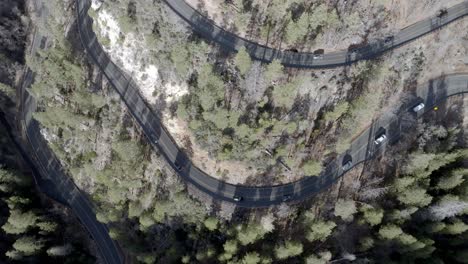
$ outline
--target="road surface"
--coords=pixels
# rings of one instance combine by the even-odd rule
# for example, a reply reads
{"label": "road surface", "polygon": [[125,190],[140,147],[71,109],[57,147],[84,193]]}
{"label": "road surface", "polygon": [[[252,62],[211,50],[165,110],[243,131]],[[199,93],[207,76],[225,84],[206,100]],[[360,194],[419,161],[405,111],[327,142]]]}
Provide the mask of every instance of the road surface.
{"label": "road surface", "polygon": [[[103,261],[109,264],[116,264],[123,263],[123,257],[119,247],[110,237],[106,225],[97,221],[93,206],[87,198],[74,183],[52,151],[48,146],[46,141],[40,132],[40,127],[37,121],[32,118],[32,114],[36,109],[36,104],[35,100],[27,90],[34,81],[34,74],[30,69],[26,68],[25,73],[17,90],[18,99],[18,118],[20,130],[27,146],[27,151],[20,149],[23,155],[28,155],[27,160],[33,165],[35,174],[39,180],[36,181],[44,192],[51,195],[54,199],[69,207],[84,226],[94,241]],[[46,47],[47,39],[36,27],[31,44],[31,48],[28,52],[32,54]],[[46,23],[48,12],[41,0],[36,0],[32,2],[34,5],[34,11],[40,19],[37,23]]]}
{"label": "road surface", "polygon": [[[281,185],[257,187],[231,184],[216,179],[207,174],[193,164],[185,153],[181,151],[175,141],[164,127],[158,115],[141,96],[138,88],[132,78],[112,62],[99,43],[92,29],[92,20],[87,13],[90,6],[90,0],[75,0],[77,5],[78,19],[78,27],[82,42],[88,54],[94,62],[102,71],[120,96],[152,145],[156,149],[165,157],[168,162],[186,182],[195,186],[215,199],[233,202],[236,195],[244,198],[237,204],[242,207],[265,207],[282,203],[286,195],[290,197],[290,201],[302,200],[314,195],[328,187],[347,172],[342,169],[343,161],[351,159],[354,166],[374,157],[390,142],[395,142],[403,132],[415,128],[408,125],[415,122],[407,122],[408,118],[416,118],[450,96],[468,92],[468,74],[443,76],[419,87],[413,99],[407,102],[401,110],[393,115],[388,114],[374,121],[372,125],[353,141],[347,151],[328,164],[321,175],[307,177],[295,182]],[[426,24],[428,20],[424,20],[400,32],[394,40],[393,48],[429,32]],[[462,10],[465,15],[468,1],[449,9],[449,13],[443,22],[448,22],[461,17]],[[221,43],[236,48],[239,40],[225,32],[215,38]],[[180,13],[187,14],[187,5],[181,0],[171,0],[168,4]],[[325,57],[322,66],[343,65],[342,57],[334,55],[329,59]],[[308,67],[309,60],[283,60],[286,66],[297,66],[301,62],[301,67]],[[427,107],[416,116],[410,113],[410,109],[419,102],[424,102]],[[376,146],[373,141],[384,130],[388,140],[380,145]],[[192,13],[191,18],[201,19]],[[310,66],[316,66],[312,60]],[[352,60],[345,63],[350,63],[357,60]]]}

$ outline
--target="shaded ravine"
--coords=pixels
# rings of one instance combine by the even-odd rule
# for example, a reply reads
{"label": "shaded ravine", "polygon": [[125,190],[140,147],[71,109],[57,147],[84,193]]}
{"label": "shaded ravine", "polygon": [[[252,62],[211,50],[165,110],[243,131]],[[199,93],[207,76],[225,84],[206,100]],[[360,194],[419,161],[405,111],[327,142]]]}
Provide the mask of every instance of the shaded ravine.
{"label": "shaded ravine", "polygon": [[[463,74],[443,76],[419,87],[412,100],[408,101],[394,117],[382,117],[374,121],[371,127],[366,130],[352,142],[349,149],[327,165],[321,176],[307,177],[292,183],[270,186],[254,187],[256,186],[235,185],[224,182],[212,177],[193,165],[188,156],[177,146],[176,142],[162,124],[161,120],[140,94],[138,87],[131,77],[117,66],[104,51],[92,29],[93,20],[87,13],[91,4],[89,0],[75,0],[77,5],[78,19],[78,26],[83,45],[91,58],[101,70],[118,93],[132,115],[141,127],[143,132],[154,148],[165,157],[171,167],[187,182],[195,186],[215,199],[234,202],[234,196],[240,196],[244,199],[236,205],[243,207],[264,207],[282,203],[285,196],[290,196],[290,201],[298,201],[309,197],[325,189],[346,173],[342,168],[344,157],[351,157],[353,161],[353,167],[372,158],[380,152],[388,142],[392,143],[397,141],[403,131],[411,131],[414,120],[407,122],[408,115],[415,120],[416,116],[409,114],[410,109],[417,103],[424,101],[426,105],[426,111],[430,111],[431,107],[441,102],[450,96],[468,92],[468,74]],[[377,133],[384,129],[389,140],[377,148],[373,142]]]}
{"label": "shaded ravine", "polygon": [[[91,237],[95,241],[98,252],[105,263],[114,264],[124,263],[123,255],[118,246],[110,237],[108,229],[105,224],[99,222],[97,219],[91,203],[75,184],[53,152],[40,132],[40,126],[38,122],[32,118],[32,113],[36,111],[36,102],[34,98],[27,89],[34,81],[34,74],[29,68],[25,67],[23,76],[17,88],[18,108],[17,118],[18,126],[24,142],[27,147],[24,149],[20,147],[19,150],[26,161],[33,169],[36,182],[42,191],[55,200],[69,207],[86,229]],[[45,48],[47,44],[47,38],[39,33],[35,28],[31,43],[31,47],[28,53],[33,54],[39,50]],[[36,0],[31,2],[35,5],[35,12],[44,23],[49,11],[43,6],[42,0]]]}
{"label": "shaded ravine", "polygon": [[354,49],[349,51],[341,51],[324,54],[322,58],[314,58],[314,54],[310,52],[295,52],[275,49],[246,39],[225,30],[217,25],[210,19],[203,15],[194,8],[189,5],[185,0],[163,0],[174,12],[191,26],[192,30],[208,40],[217,43],[223,48],[229,51],[237,52],[241,47],[245,47],[247,51],[253,59],[265,62],[270,62],[275,59],[280,60],[282,64],[288,67],[307,68],[327,68],[348,65],[360,60],[366,60],[374,58],[389,50],[399,47],[413,40],[436,30],[462,17],[468,15],[468,0],[447,9],[448,13],[440,18],[436,16],[430,17],[415,23],[403,29],[397,33],[388,41],[381,39],[372,40],[369,44]]}

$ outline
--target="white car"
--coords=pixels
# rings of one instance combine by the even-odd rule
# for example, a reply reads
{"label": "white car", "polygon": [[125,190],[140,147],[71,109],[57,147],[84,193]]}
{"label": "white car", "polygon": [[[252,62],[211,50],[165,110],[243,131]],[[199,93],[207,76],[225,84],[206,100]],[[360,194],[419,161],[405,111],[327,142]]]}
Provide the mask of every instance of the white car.
{"label": "white car", "polygon": [[323,54],[314,54],[313,57],[314,60],[318,59],[322,59],[323,58]]}
{"label": "white car", "polygon": [[239,202],[242,201],[243,197],[241,196],[234,196],[233,199],[235,202]]}
{"label": "white car", "polygon": [[384,140],[385,142],[387,138],[385,134],[383,134],[381,135],[375,139],[374,143],[376,144],[374,145],[378,145],[384,142]]}
{"label": "white car", "polygon": [[351,160],[347,161],[342,167],[343,172],[344,171],[348,171],[352,166],[353,164]]}
{"label": "white car", "polygon": [[424,108],[425,106],[425,104],[421,102],[422,103],[420,103],[412,108],[413,112],[418,112]]}

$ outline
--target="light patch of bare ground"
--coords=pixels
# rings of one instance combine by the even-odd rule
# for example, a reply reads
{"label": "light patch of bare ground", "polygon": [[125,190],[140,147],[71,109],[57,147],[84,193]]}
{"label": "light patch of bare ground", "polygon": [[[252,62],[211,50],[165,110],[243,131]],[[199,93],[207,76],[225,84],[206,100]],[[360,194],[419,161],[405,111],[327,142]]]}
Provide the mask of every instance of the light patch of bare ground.
{"label": "light patch of bare ground", "polygon": [[102,39],[106,39],[109,41],[103,45],[104,49],[116,64],[128,74],[138,85],[141,93],[147,101],[154,104],[156,101],[155,92],[165,95],[165,101],[169,103],[179,98],[188,92],[188,86],[181,84],[171,83],[163,84],[160,75],[158,71],[159,65],[149,64],[148,59],[150,56],[150,50],[145,47],[146,43],[145,37],[135,32],[131,32],[127,33],[123,41],[121,41],[121,35],[123,32],[120,28],[117,18],[109,11],[103,8],[99,2],[94,0],[92,6],[93,10],[97,13],[96,21],[96,25],[99,29],[97,33]]}

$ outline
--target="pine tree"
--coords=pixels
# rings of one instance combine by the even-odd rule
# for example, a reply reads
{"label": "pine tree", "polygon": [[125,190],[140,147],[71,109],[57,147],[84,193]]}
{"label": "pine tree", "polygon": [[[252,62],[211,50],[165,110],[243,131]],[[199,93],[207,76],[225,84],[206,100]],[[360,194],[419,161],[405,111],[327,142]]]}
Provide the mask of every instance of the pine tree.
{"label": "pine tree", "polygon": [[443,233],[452,235],[456,235],[461,234],[464,232],[468,230],[468,225],[459,219],[455,219],[452,224],[447,224],[445,228],[442,231]]}
{"label": "pine tree", "polygon": [[43,241],[35,239],[34,237],[26,236],[22,237],[21,237],[14,242],[13,247],[15,250],[23,254],[28,256],[33,255],[39,252],[39,251],[43,246]]}
{"label": "pine tree", "polygon": [[468,173],[468,169],[458,169],[460,170],[455,170],[443,177],[439,180],[436,186],[436,188],[444,190],[449,190],[454,188],[458,186],[462,183],[464,182],[464,178]]}
{"label": "pine tree", "polygon": [[35,226],[37,221],[38,217],[36,214],[31,211],[25,212],[24,213],[19,210],[15,209],[11,210],[10,211],[10,215],[7,221],[2,227],[3,230],[8,234],[20,234],[24,233],[30,228]]}
{"label": "pine tree", "polygon": [[237,234],[237,238],[241,245],[246,245],[251,244],[260,239],[264,237],[264,236],[268,231],[263,228],[260,224],[254,223],[250,223],[247,225],[245,225],[241,227]]}
{"label": "pine tree", "polygon": [[38,222],[37,225],[40,228],[41,232],[39,233],[44,234],[45,234],[53,232],[57,229],[58,226],[57,223],[51,221],[43,220],[45,221]]}
{"label": "pine tree", "polygon": [[379,231],[379,235],[384,239],[389,240],[396,238],[402,234],[403,232],[401,228],[393,224],[388,224],[383,226],[382,226]]}
{"label": "pine tree", "polygon": [[397,199],[401,202],[406,205],[410,205],[419,207],[423,207],[429,205],[432,200],[432,197],[428,194],[424,188],[417,186],[415,186],[415,187],[407,189],[404,191],[398,194]]}
{"label": "pine tree", "polygon": [[256,264],[260,263],[261,259],[259,254],[256,252],[249,252],[244,256],[242,260],[242,264]]}
{"label": "pine tree", "polygon": [[320,220],[315,222],[310,225],[310,228],[306,236],[307,238],[310,242],[319,241],[325,241],[325,240],[332,232],[332,231],[336,226],[335,222],[329,221],[322,221]]}
{"label": "pine tree", "polygon": [[380,224],[382,220],[384,213],[384,211],[383,210],[378,208],[374,208],[370,206],[362,206],[360,209],[360,210],[363,214],[363,218],[369,225],[374,226]]}
{"label": "pine tree", "polygon": [[286,38],[288,42],[293,44],[298,42],[305,38],[307,36],[309,23],[309,17],[307,13],[303,13],[299,19],[298,19],[295,23],[291,18],[286,29]]}
{"label": "pine tree", "polygon": [[303,166],[304,174],[308,176],[319,176],[323,169],[321,162],[314,160],[310,160],[306,162],[305,162]]}
{"label": "pine tree", "polygon": [[438,221],[461,214],[468,209],[468,202],[462,201],[457,197],[452,195],[448,195],[435,204],[432,205],[427,208],[424,215],[428,218]]}
{"label": "pine tree", "polygon": [[216,230],[218,228],[219,222],[217,218],[213,217],[209,217],[204,220],[204,225],[208,230],[212,231]]}
{"label": "pine tree", "polygon": [[295,256],[300,255],[303,251],[303,245],[299,242],[292,241],[288,241],[282,245],[275,247],[275,254],[276,258],[281,260],[284,259]]}
{"label": "pine tree", "polygon": [[244,47],[242,47],[235,56],[234,61],[241,74],[241,75],[245,75],[250,69],[252,65],[252,61],[250,56],[247,52],[246,48]]}
{"label": "pine tree", "polygon": [[273,60],[266,68],[265,74],[265,78],[268,83],[270,83],[281,78],[283,70],[283,66],[282,66],[280,61],[278,60]]}
{"label": "pine tree", "polygon": [[223,246],[224,250],[224,253],[217,258],[221,261],[226,261],[232,259],[233,256],[237,253],[238,247],[238,242],[235,240],[229,240],[225,242]]}
{"label": "pine tree", "polygon": [[348,200],[340,199],[336,202],[335,206],[335,210],[334,212],[335,216],[341,217],[343,220],[348,221],[353,219],[353,215],[357,212],[356,205],[356,203],[352,200]]}

